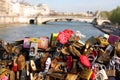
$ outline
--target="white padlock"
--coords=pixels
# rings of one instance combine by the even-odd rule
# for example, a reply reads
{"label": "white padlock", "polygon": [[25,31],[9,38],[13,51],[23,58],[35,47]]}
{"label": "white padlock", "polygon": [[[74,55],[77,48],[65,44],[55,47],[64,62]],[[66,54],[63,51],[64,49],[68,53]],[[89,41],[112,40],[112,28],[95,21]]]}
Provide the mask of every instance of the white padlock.
{"label": "white padlock", "polygon": [[49,68],[51,64],[51,59],[52,58],[48,57],[45,64],[46,65],[45,68],[44,72],[48,72]]}

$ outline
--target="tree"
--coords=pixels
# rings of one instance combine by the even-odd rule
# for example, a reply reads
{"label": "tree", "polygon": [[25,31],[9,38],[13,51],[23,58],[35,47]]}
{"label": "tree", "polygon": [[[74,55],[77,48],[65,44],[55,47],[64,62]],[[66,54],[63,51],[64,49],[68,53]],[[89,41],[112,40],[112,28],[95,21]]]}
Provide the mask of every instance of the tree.
{"label": "tree", "polygon": [[118,7],[110,12],[109,20],[114,24],[116,24],[120,25],[120,7],[118,5]]}

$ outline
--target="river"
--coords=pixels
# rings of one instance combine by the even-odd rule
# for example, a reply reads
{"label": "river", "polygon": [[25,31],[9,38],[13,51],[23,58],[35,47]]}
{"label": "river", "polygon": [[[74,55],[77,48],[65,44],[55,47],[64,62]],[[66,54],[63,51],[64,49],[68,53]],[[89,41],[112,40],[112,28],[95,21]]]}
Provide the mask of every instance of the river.
{"label": "river", "polygon": [[20,40],[24,38],[25,37],[35,37],[48,36],[50,39],[51,33],[58,33],[59,31],[63,31],[65,29],[70,29],[74,31],[75,33],[78,29],[82,34],[86,35],[86,37],[81,39],[83,42],[87,40],[88,38],[92,36],[97,36],[105,34],[94,27],[93,26],[92,24],[80,22],[78,21],[74,21],[76,22],[50,22],[46,24],[36,25],[17,25],[13,26],[9,25],[6,27],[0,27],[0,38],[5,41],[10,42],[17,40]]}

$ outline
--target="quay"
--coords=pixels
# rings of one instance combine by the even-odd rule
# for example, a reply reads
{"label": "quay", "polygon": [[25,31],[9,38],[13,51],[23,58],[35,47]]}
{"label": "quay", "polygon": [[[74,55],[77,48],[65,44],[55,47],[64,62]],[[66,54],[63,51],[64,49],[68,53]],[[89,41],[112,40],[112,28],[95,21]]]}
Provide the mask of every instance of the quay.
{"label": "quay", "polygon": [[102,26],[97,25],[93,25],[94,27],[105,33],[109,35],[112,34],[117,35],[115,36],[120,36],[120,27],[116,27],[112,25],[100,25]]}

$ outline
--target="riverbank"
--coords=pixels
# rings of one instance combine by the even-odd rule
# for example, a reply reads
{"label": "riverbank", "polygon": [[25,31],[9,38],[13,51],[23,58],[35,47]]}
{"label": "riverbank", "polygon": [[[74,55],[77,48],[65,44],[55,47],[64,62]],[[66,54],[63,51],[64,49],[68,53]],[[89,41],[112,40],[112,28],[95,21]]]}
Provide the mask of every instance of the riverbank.
{"label": "riverbank", "polygon": [[117,36],[120,36],[120,27],[116,27],[111,25],[106,25],[102,26],[104,25],[101,26],[97,25],[93,25],[93,26],[106,34],[113,34]]}
{"label": "riverbank", "polygon": [[23,25],[21,26],[26,25],[30,25],[26,23],[11,23],[9,24],[0,24],[0,28],[7,27],[14,27],[20,25],[18,26]]}

